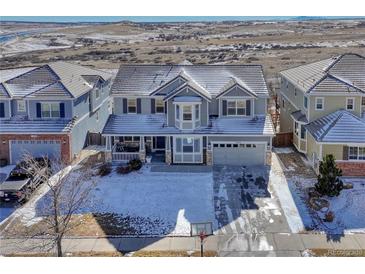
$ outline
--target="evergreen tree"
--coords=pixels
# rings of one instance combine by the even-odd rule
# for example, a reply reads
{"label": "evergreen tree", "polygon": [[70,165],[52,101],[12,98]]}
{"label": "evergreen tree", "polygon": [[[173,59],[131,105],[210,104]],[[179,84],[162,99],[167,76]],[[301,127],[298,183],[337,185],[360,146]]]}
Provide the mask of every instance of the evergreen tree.
{"label": "evergreen tree", "polygon": [[331,154],[325,156],[320,164],[319,169],[319,173],[317,182],[315,185],[316,190],[322,195],[332,196],[338,196],[343,188],[343,182],[339,179],[342,175],[342,169],[337,168],[334,156]]}

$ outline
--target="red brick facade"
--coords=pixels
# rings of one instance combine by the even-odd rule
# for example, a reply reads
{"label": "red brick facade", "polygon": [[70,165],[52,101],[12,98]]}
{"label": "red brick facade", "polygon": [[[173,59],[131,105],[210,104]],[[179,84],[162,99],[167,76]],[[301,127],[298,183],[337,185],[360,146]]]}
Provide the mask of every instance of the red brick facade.
{"label": "red brick facade", "polygon": [[10,140],[30,140],[34,141],[41,140],[47,140],[60,141],[61,147],[61,159],[66,163],[70,163],[72,159],[71,158],[71,153],[70,136],[67,134],[23,134],[19,135],[15,134],[2,134],[0,137],[0,159],[6,159],[9,164],[10,159],[9,144]]}
{"label": "red brick facade", "polygon": [[343,175],[344,176],[364,176],[365,178],[365,162],[356,162],[346,161],[342,161],[336,163],[338,167],[342,169]]}

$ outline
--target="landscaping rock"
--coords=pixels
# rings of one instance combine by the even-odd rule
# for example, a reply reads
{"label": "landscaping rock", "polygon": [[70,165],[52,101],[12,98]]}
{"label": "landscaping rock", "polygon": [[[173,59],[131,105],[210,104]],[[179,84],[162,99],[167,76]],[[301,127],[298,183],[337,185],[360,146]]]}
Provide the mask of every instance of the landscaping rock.
{"label": "landscaping rock", "polygon": [[329,202],[326,200],[321,198],[313,197],[309,199],[309,204],[311,208],[317,211],[318,211],[325,207],[329,208]]}
{"label": "landscaping rock", "polygon": [[343,185],[343,189],[353,189],[353,184],[351,183],[344,183]]}

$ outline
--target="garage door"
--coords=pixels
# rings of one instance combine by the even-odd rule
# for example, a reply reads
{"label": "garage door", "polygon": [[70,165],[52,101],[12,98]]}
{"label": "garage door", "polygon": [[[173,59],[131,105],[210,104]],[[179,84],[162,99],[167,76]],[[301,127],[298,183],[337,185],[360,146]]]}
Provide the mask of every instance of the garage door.
{"label": "garage door", "polygon": [[264,157],[265,155],[265,144],[228,144],[230,143],[225,144],[213,144],[213,164],[216,165],[261,165],[265,163]]}
{"label": "garage door", "polygon": [[36,140],[38,141],[30,140],[11,140],[11,163],[14,164],[22,160],[23,156],[27,153],[30,153],[34,157],[38,157],[47,156],[50,158],[60,157],[61,148],[60,141],[46,140]]}

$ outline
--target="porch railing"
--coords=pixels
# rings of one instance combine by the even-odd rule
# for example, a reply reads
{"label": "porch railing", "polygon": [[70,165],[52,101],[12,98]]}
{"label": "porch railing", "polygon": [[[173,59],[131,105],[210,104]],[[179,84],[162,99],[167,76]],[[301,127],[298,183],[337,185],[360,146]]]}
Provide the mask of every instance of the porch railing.
{"label": "porch railing", "polygon": [[137,152],[112,152],[112,161],[126,162],[135,159],[139,159],[139,153]]}

